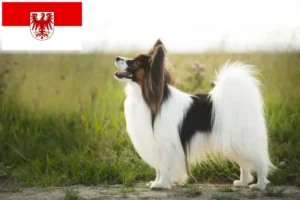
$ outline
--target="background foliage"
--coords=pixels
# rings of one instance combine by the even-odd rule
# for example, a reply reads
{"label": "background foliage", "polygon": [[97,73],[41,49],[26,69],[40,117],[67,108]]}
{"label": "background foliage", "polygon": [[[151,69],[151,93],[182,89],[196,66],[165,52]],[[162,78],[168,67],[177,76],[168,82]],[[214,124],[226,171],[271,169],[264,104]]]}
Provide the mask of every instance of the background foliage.
{"label": "background foliage", "polygon": [[[115,55],[98,53],[90,54],[0,54],[0,171],[2,177],[6,177],[7,183],[14,181],[22,184],[43,186],[58,185],[113,183],[121,183],[129,185],[138,181],[148,182],[154,178],[154,170],[145,165],[135,152],[126,133],[123,109],[123,102],[126,96],[123,92],[124,84],[114,80],[113,74],[116,69],[114,65]],[[170,55],[170,60],[173,65],[176,79],[176,86],[187,92],[208,92],[211,88],[211,81],[214,76],[214,71],[230,58],[232,61],[241,60],[258,66],[262,76],[259,77],[265,86],[264,93],[268,126],[270,134],[270,152],[273,163],[280,169],[269,178],[274,184],[291,184],[300,185],[300,62],[300,53],[267,53],[255,52],[244,54],[214,53],[175,55]],[[239,174],[238,168],[235,164],[225,161],[218,163],[209,161],[198,166],[194,167],[192,171],[195,178],[189,181],[210,182],[227,182],[237,178]]]}

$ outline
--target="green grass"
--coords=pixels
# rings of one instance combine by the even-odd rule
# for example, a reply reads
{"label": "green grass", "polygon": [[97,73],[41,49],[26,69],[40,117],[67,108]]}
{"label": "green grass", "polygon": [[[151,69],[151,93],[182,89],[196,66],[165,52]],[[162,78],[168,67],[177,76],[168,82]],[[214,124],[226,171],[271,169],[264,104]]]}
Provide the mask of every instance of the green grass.
{"label": "green grass", "polygon": [[79,198],[79,193],[81,193],[77,190],[73,189],[67,189],[64,191],[65,195],[64,200],[78,200]]}
{"label": "green grass", "polygon": [[219,190],[217,191],[229,193],[234,192],[233,188],[232,190],[232,186],[221,186],[217,188]]}
{"label": "green grass", "polygon": [[213,194],[212,199],[217,200],[237,200],[239,199],[234,196],[222,195],[214,195]]}
{"label": "green grass", "polygon": [[285,194],[283,194],[286,189],[283,188],[283,189],[276,190],[274,187],[270,186],[268,186],[264,192],[264,196],[269,197],[281,197]]}
{"label": "green grass", "polygon": [[[0,54],[0,172],[8,177],[9,183],[16,182],[24,185],[47,186],[55,186],[79,184],[89,185],[122,183],[129,187],[134,183],[140,181],[147,182],[154,179],[155,172],[144,163],[136,154],[126,133],[123,105],[125,97],[123,91],[124,85],[113,78],[115,54],[91,54]],[[275,184],[287,184],[300,185],[300,143],[300,53],[258,53],[240,54],[218,53],[207,53],[196,55],[171,55],[170,60],[174,67],[178,87],[187,92],[210,91],[210,82],[216,69],[229,59],[234,60],[241,60],[258,66],[262,74],[261,80],[265,86],[264,95],[266,105],[268,126],[270,134],[270,152],[272,160],[277,167],[281,161],[286,163],[269,178]],[[210,161],[192,169],[192,174],[195,179],[189,182],[230,182],[239,176],[239,167],[227,161],[217,163]],[[203,74],[189,68],[196,59],[205,65],[205,73]]]}
{"label": "green grass", "polygon": [[195,185],[188,187],[186,189],[175,192],[175,196],[185,197],[187,198],[191,198],[200,197],[203,193],[201,189],[200,187],[199,189],[199,185],[197,186],[198,185],[193,186]]}

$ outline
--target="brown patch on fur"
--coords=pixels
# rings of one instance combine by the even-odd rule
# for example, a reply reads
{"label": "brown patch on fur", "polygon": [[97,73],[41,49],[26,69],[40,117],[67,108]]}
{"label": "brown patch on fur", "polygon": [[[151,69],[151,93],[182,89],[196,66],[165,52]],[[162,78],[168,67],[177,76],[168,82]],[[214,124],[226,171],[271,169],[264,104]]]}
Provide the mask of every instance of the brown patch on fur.
{"label": "brown patch on fur", "polygon": [[164,67],[164,72],[165,82],[168,84],[173,85],[174,83],[174,79],[173,75],[174,77],[173,69],[170,63],[169,64],[168,58],[165,58]]}
{"label": "brown patch on fur", "polygon": [[151,110],[152,114],[156,115],[159,111],[164,97],[164,90],[167,84],[172,84],[173,82],[170,69],[171,69],[167,59],[165,55],[166,51],[164,46],[161,40],[157,40],[153,46],[148,53],[144,54],[137,54],[136,57],[131,60],[128,60],[127,63],[128,67],[127,67],[126,71],[131,73],[133,76],[132,81],[140,85],[143,95],[145,101]]}
{"label": "brown patch on fur", "polygon": [[143,89],[143,92],[145,100],[148,104],[154,115],[156,115],[158,112],[161,106],[163,98],[165,84],[167,84],[165,79],[169,79],[169,76],[166,76],[165,71],[166,73],[165,65],[164,67],[165,61],[165,50],[163,46],[164,45],[159,45],[154,48],[155,50],[151,56],[150,63],[150,69],[148,74],[147,75]]}
{"label": "brown patch on fur", "polygon": [[145,76],[145,70],[143,68],[139,68],[136,72],[135,74],[136,74],[137,79],[137,83],[142,87],[143,87]]}

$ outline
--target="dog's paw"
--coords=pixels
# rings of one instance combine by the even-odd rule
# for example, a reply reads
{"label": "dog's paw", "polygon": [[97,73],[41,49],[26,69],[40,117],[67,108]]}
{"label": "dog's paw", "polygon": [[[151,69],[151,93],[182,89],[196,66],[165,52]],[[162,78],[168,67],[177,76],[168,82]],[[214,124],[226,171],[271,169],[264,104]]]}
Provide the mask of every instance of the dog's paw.
{"label": "dog's paw", "polygon": [[148,187],[152,187],[150,186],[156,181],[151,181],[146,184]]}
{"label": "dog's paw", "polygon": [[150,187],[152,190],[165,190],[169,189],[169,186],[167,185],[162,184],[157,182],[153,182]]}
{"label": "dog's paw", "polygon": [[233,183],[234,186],[237,187],[248,187],[248,183],[244,182],[245,181],[235,180]]}
{"label": "dog's paw", "polygon": [[262,184],[253,184],[249,186],[251,187],[250,188],[253,190],[264,190],[266,186]]}

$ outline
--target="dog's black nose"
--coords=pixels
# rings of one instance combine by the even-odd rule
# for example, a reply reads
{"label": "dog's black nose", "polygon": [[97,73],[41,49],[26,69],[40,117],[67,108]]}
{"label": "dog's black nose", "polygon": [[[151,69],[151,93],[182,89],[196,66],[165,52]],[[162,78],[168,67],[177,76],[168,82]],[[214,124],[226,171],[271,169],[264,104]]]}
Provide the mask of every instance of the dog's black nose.
{"label": "dog's black nose", "polygon": [[122,59],[119,57],[120,56],[116,57],[116,61],[120,61]]}

